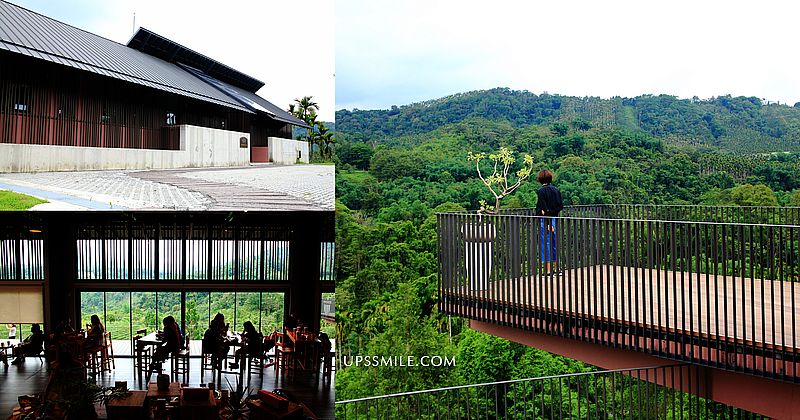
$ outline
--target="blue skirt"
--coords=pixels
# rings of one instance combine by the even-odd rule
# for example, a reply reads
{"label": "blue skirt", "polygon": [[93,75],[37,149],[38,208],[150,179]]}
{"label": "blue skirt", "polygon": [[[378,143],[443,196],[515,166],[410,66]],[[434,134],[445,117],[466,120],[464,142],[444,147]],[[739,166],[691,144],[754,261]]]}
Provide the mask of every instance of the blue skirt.
{"label": "blue skirt", "polygon": [[546,262],[557,261],[557,252],[556,248],[557,244],[556,234],[557,218],[540,218],[540,257],[541,261]]}

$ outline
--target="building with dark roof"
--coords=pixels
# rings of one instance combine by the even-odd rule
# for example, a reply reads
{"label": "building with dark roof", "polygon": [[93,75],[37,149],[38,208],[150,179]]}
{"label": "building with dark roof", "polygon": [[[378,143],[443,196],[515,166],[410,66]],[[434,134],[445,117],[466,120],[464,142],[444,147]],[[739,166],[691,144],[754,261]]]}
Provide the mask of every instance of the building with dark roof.
{"label": "building with dark roof", "polygon": [[169,168],[207,166],[238,166],[256,162],[291,163],[308,160],[308,145],[291,139],[292,126],[306,127],[305,123],[256,94],[264,83],[215,60],[141,27],[126,46],[13,4],[0,0],[0,171]]}

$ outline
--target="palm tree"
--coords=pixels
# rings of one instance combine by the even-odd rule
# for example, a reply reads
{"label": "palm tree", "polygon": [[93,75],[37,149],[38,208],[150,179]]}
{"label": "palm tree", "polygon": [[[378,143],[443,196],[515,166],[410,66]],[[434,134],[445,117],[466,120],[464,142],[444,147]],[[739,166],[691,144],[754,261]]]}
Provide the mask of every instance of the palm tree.
{"label": "palm tree", "polygon": [[325,125],[324,122],[317,122],[317,133],[315,133],[316,141],[320,149],[321,156],[324,158],[330,158],[332,155],[332,147],[335,142],[334,133],[329,130]]}
{"label": "palm tree", "polygon": [[289,105],[289,112],[308,124],[306,140],[309,142],[309,155],[313,154],[313,137],[315,129],[315,125],[317,116],[316,111],[318,111],[319,107],[318,103],[314,102],[312,96],[305,96],[300,99],[294,99],[295,103]]}

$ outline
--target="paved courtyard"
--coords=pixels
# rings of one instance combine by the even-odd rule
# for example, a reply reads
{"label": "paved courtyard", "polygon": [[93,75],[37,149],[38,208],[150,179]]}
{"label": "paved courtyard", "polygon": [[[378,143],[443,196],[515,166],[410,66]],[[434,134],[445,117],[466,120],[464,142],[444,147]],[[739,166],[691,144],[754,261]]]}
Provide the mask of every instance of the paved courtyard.
{"label": "paved courtyard", "polygon": [[22,173],[0,173],[0,189],[8,189],[43,198],[52,202],[34,209],[175,209],[198,210],[333,210],[335,193],[334,170],[333,165],[304,165],[282,166],[268,164],[236,168],[208,168],[140,171],[101,171]]}

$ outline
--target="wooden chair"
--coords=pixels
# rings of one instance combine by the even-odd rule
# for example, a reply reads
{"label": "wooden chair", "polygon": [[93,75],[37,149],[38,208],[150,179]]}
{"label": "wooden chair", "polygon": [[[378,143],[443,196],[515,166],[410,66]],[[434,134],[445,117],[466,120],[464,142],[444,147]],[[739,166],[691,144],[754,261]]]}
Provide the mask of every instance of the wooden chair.
{"label": "wooden chair", "polygon": [[103,363],[102,368],[103,371],[110,371],[115,368],[114,353],[112,340],[110,331],[106,331],[104,335],[103,349],[102,360]]}
{"label": "wooden chair", "polygon": [[103,368],[103,344],[89,347],[84,350],[85,358],[89,363],[87,367],[90,375],[94,376],[102,372]]}
{"label": "wooden chair", "polygon": [[293,376],[296,366],[295,347],[284,333],[277,333],[275,347],[275,369],[283,374],[288,370],[291,370]]}
{"label": "wooden chair", "polygon": [[188,384],[189,379],[190,353],[190,339],[187,334],[185,341],[185,348],[172,354],[171,363],[171,369],[173,380],[176,382],[181,375],[183,379],[182,384]]}
{"label": "wooden chair", "polygon": [[253,370],[257,369],[260,378],[263,379],[263,372],[267,358],[266,349],[264,342],[265,339],[262,337],[258,348],[255,353],[248,353],[246,357],[246,365],[248,376],[252,375]]}
{"label": "wooden chair", "polygon": [[208,353],[203,353],[201,356],[201,383],[204,383],[204,375],[205,371],[211,371],[211,377],[214,378],[214,372],[216,369],[212,362],[212,354]]}
{"label": "wooden chair", "polygon": [[149,367],[152,360],[152,349],[148,346],[142,345],[139,341],[143,336],[139,334],[144,330],[138,330],[137,335],[133,337],[134,361],[134,369],[140,381],[145,370]]}

